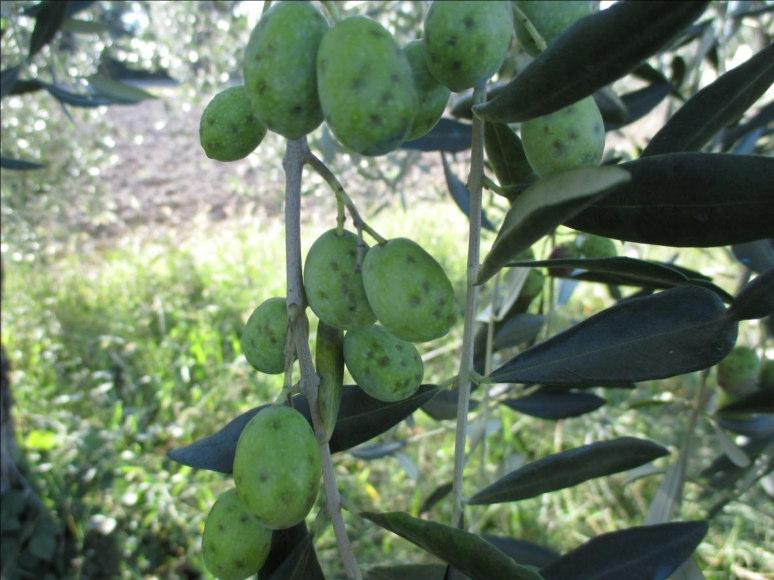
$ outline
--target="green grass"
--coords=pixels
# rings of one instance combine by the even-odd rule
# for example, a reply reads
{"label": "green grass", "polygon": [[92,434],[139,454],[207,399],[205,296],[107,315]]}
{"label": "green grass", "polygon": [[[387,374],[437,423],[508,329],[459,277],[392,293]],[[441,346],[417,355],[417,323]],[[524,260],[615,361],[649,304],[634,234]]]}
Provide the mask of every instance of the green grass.
{"label": "green grass", "polygon": [[[253,372],[240,353],[239,337],[244,321],[261,300],[284,293],[284,232],[277,223],[219,224],[216,229],[144,244],[131,239],[118,248],[68,257],[47,265],[7,264],[3,310],[3,343],[11,358],[18,434],[49,506],[68,513],[78,540],[85,544],[84,575],[106,552],[95,547],[95,531],[102,531],[114,544],[121,576],[180,576],[184,569],[201,570],[200,535],[205,515],[218,493],[230,486],[229,478],[180,466],[164,458],[167,451],[213,432],[241,411],[274,399],[280,393],[282,379]],[[486,459],[478,447],[466,471],[467,492],[472,493],[511,467],[563,449],[617,435],[644,436],[668,446],[678,445],[688,414],[681,401],[696,391],[696,375],[640,386],[635,392],[609,391],[608,406],[588,416],[557,423],[532,419],[502,408],[492,409]],[[469,524],[473,530],[516,537],[567,550],[598,534],[642,523],[660,478],[648,477],[629,483],[620,475],[510,505],[470,508]],[[351,503],[363,510],[407,510],[416,514],[422,501],[438,486],[452,479],[453,422],[437,423],[419,411],[412,425],[402,424],[380,439],[408,439],[410,443],[397,455],[376,461],[362,461],[345,454],[335,458],[340,488]],[[752,506],[766,497],[759,488],[717,520],[698,553],[709,578],[727,577],[733,566],[762,571],[772,559],[770,521]],[[412,237],[438,258],[454,282],[461,305],[467,235],[465,218],[449,203],[421,206],[409,213],[383,212],[372,223],[383,235]],[[357,556],[364,566],[432,560],[413,546],[346,513]],[[455,374],[454,344],[462,337],[459,326],[446,338],[422,347],[427,351],[448,345],[452,350],[427,364],[426,381],[439,381]],[[556,326],[590,314],[611,301],[597,286],[584,285]],[[332,533],[328,528],[316,539],[320,559],[333,578],[341,574]],[[663,391],[672,393],[676,404],[634,412],[628,405]],[[695,501],[701,488],[689,482],[682,518],[700,518],[704,506]],[[728,263],[720,250],[692,255],[692,267],[717,268]],[[698,466],[711,458],[715,443],[708,429],[701,427]],[[306,249],[326,227],[312,223],[304,227],[303,240]],[[448,499],[431,510],[429,517],[441,522],[451,519]],[[719,280],[728,289],[734,289],[731,276]]]}

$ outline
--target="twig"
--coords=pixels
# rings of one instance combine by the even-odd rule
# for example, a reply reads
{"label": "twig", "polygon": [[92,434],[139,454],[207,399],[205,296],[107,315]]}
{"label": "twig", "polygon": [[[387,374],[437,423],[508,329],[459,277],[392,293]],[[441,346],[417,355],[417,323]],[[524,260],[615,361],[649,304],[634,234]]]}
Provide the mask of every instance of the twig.
{"label": "twig", "polygon": [[[499,292],[501,272],[498,271],[494,283],[492,294],[490,315],[487,324],[487,329],[485,353],[484,376],[488,376],[492,371],[494,344],[494,336],[496,317],[499,307]],[[489,387],[484,384],[484,393],[482,402],[483,410],[481,415],[485,426],[488,422],[489,406]],[[485,478],[487,451],[486,437],[484,437],[481,444],[481,455],[480,476],[483,482]]]}
{"label": "twig", "polygon": [[341,510],[341,503],[329,447],[320,415],[318,404],[319,377],[315,370],[308,342],[308,320],[305,313],[306,301],[303,288],[301,264],[300,217],[301,178],[305,157],[308,153],[307,141],[303,138],[295,141],[288,141],[285,155],[282,162],[286,178],[286,201],[285,212],[286,246],[287,298],[289,322],[289,332],[299,361],[302,390],[308,400],[313,427],[320,450],[327,510],[332,522],[340,554],[347,577],[353,580],[360,580],[362,577],[348,538]]}
{"label": "twig", "polygon": [[344,189],[340,182],[327,166],[316,156],[307,149],[303,159],[304,163],[310,165],[326,182],[332,190],[339,204],[344,204],[352,217],[353,223],[358,230],[365,231],[381,245],[388,241],[380,235],[363,220],[353,202]]}
{"label": "twig", "polygon": [[[469,231],[467,266],[467,281],[463,336],[460,369],[458,375],[458,397],[453,488],[454,499],[452,525],[462,527],[463,497],[462,489],[465,458],[465,447],[467,436],[467,418],[470,400],[471,382],[471,373],[473,365],[474,335],[476,320],[477,280],[480,257],[481,207],[482,180],[484,168],[483,159],[484,124],[482,119],[474,116],[472,132],[471,166],[467,185],[470,192]],[[475,87],[473,95],[473,104],[484,102],[485,88],[483,83]]]}

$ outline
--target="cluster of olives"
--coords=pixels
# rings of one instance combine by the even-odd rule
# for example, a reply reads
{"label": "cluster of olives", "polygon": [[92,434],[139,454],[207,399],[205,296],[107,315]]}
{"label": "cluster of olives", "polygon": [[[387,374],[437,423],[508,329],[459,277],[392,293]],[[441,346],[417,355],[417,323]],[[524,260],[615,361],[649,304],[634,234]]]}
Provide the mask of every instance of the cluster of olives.
{"label": "cluster of olives", "polygon": [[[452,91],[459,92],[484,82],[499,69],[509,49],[514,29],[511,2],[494,1],[433,2],[426,15],[423,36],[401,48],[390,33],[375,20],[362,16],[345,17],[331,27],[313,3],[283,1],[276,3],[263,15],[251,35],[243,59],[244,86],[232,87],[216,95],[202,114],[200,140],[208,157],[227,162],[245,157],[258,146],[268,129],[290,139],[297,139],[315,130],[324,119],[335,136],[347,149],[365,155],[381,155],[429,132],[441,117]],[[605,145],[601,115],[591,96],[559,111],[524,123],[522,129],[525,153],[536,174],[543,176],[582,165],[598,165]],[[569,24],[592,11],[593,2],[516,2],[545,41],[550,42]],[[516,35],[526,51],[537,55],[537,44],[518,19],[515,24]]]}
{"label": "cluster of olives", "polygon": [[[456,307],[452,285],[439,263],[415,242],[399,237],[370,249],[350,231],[333,229],[320,236],[309,249],[304,266],[304,285],[309,306],[319,319],[329,325],[346,331],[344,342],[344,361],[356,383],[370,396],[383,401],[403,400],[415,393],[423,379],[423,365],[415,344],[435,339],[447,334],[456,320]],[[253,367],[264,373],[281,373],[284,369],[284,350],[288,322],[284,298],[271,298],[256,308],[245,326],[242,345],[246,357]]]}

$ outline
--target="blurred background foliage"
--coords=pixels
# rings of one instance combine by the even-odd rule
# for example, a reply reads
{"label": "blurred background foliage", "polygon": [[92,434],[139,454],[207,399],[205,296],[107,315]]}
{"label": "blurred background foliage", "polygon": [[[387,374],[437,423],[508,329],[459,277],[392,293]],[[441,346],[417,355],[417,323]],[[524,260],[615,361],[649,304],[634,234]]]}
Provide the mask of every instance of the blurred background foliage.
{"label": "blurred background foliage", "polygon": [[[206,1],[194,2],[71,2],[79,7],[49,44],[27,61],[37,3],[7,0],[1,3],[3,85],[9,68],[20,65],[19,79],[34,79],[60,88],[12,94],[2,100],[2,156],[46,164],[33,171],[2,171],[3,344],[11,361],[17,435],[31,480],[53,518],[48,524],[23,522],[39,560],[53,561],[54,576],[192,578],[203,575],[199,535],[209,506],[229,482],[216,474],[194,471],[166,460],[166,451],[216,430],[236,414],[276,396],[280,379],[255,374],[240,355],[239,334],[249,312],[264,299],[284,292],[280,138],[269,136],[247,160],[224,166],[207,160],[198,147],[199,112],[216,91],[241,80],[241,53],[263,2]],[[309,140],[349,189],[362,211],[384,235],[413,237],[443,264],[458,289],[463,288],[466,219],[448,198],[437,155],[401,150],[375,160],[346,155],[323,126]],[[478,421],[478,432],[491,432],[486,454],[473,453],[469,470],[473,484],[490,480],[501,468],[615,434],[643,435],[675,448],[700,378],[695,374],[641,386],[635,391],[606,391],[607,405],[587,416],[558,422],[542,421],[502,408]],[[620,475],[512,505],[479,508],[470,524],[473,530],[512,536],[566,550],[597,534],[641,523],[660,481],[654,476],[630,480]],[[452,421],[436,422],[421,412],[379,440],[407,440],[406,448],[371,462],[345,454],[336,460],[342,493],[361,509],[418,511],[432,490],[451,479]],[[697,553],[708,578],[758,578],[774,564],[771,505],[763,486],[757,486],[718,516]],[[764,2],[716,3],[707,32],[681,49],[690,76],[682,81],[686,96],[754,53],[770,32],[771,18],[723,19],[726,9],[765,6]],[[716,283],[733,293],[744,273],[727,249],[679,250],[625,244],[621,254],[664,260],[679,256],[679,263],[715,277]],[[358,558],[365,566],[427,559],[418,550],[347,514]],[[347,11],[376,17],[404,43],[420,34],[423,2],[344,2]],[[718,454],[714,428],[710,421],[700,423],[700,446],[691,465],[682,518],[702,517],[711,493],[696,475]],[[311,176],[305,182],[303,245],[334,224],[336,207],[321,181]],[[631,157],[680,99],[674,96],[655,114],[608,137],[607,157]],[[613,302],[604,287],[583,283],[557,314],[552,330],[563,328]],[[425,348],[426,382],[442,381],[454,373],[461,328]],[[155,97],[136,94],[127,102],[82,107],[83,98],[104,97],[94,76],[122,81]],[[339,571],[334,536],[329,529],[316,542],[324,570]],[[758,345],[766,333],[756,322],[745,323],[739,343]],[[506,207],[500,198],[487,198],[489,217],[497,221]],[[503,70],[517,71],[528,59],[516,50]],[[450,519],[446,504],[432,508],[437,520]],[[463,153],[452,166],[462,178],[467,160]],[[712,407],[722,403],[712,373]],[[632,90],[642,86],[629,78],[615,89]],[[676,72],[672,61],[653,62],[660,70]],[[66,539],[50,550],[46,536]],[[3,526],[14,519],[3,503]]]}

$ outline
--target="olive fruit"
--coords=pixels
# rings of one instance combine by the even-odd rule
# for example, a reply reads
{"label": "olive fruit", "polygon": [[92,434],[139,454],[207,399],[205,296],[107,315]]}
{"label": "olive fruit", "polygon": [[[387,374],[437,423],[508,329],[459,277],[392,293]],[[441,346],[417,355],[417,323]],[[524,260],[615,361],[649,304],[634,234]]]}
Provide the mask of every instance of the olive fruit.
{"label": "olive fruit", "polygon": [[285,360],[285,345],[287,334],[288,321],[286,303],[285,298],[275,297],[267,300],[257,307],[250,316],[245,326],[242,336],[242,350],[249,363],[256,369],[267,374],[278,374],[284,372]]}
{"label": "olive fruit", "polygon": [[266,127],[257,119],[252,110],[244,86],[234,86],[226,89],[214,96],[203,111],[199,126],[200,143],[207,157],[219,161],[233,161],[245,158],[259,145],[266,133]]}
{"label": "olive fruit", "polygon": [[363,262],[363,280],[367,298],[379,322],[396,337],[413,342],[424,342],[444,336],[450,330],[456,319],[456,310],[453,287],[440,264],[428,253],[413,241],[403,238],[397,238],[370,249]]}
{"label": "olive fruit", "polygon": [[272,531],[263,525],[258,518],[251,514],[239,499],[234,489],[230,489],[219,496],[209,513],[205,523],[202,542],[205,567],[214,575],[225,580],[241,580],[255,575],[263,565],[269,553],[271,545]]}
{"label": "olive fruit", "polygon": [[731,351],[717,366],[717,382],[730,396],[743,396],[753,391],[757,384],[761,366],[757,353],[752,348],[745,346],[736,346]]}
{"label": "olive fruit", "polygon": [[608,238],[591,234],[586,234],[580,247],[581,252],[584,258],[609,258],[618,256],[617,251],[614,241]]}
{"label": "olive fruit", "polygon": [[[582,254],[581,250],[576,243],[576,241],[561,243],[555,247],[549,256],[549,259],[572,259],[581,258]],[[549,275],[557,277],[562,277],[569,276],[573,270],[573,267],[561,266],[548,268]]]}
{"label": "olive fruit", "polygon": [[604,149],[605,137],[602,117],[593,97],[587,97],[565,108],[550,114],[524,122],[521,129],[523,146],[528,162],[538,176],[545,176],[582,166],[594,166],[600,163]]}
{"label": "olive fruit", "polygon": [[289,407],[272,406],[259,411],[244,428],[237,443],[233,466],[233,474],[238,496],[250,512],[260,519],[263,524],[272,529],[282,529],[290,527],[302,521],[311,509],[319,491],[321,472],[321,459],[316,439],[308,422],[298,411]]}
{"label": "olive fruit", "polygon": [[416,113],[418,100],[409,63],[390,33],[378,23],[366,17],[356,16],[340,21],[326,33],[321,42],[317,56],[318,93],[326,122],[337,139],[350,150],[366,155],[380,155],[397,148],[407,135]]}
{"label": "olive fruit", "polygon": [[513,32],[511,2],[493,1],[433,1],[424,21],[424,41],[427,53],[427,65],[433,76],[441,83],[453,91],[458,92],[475,86],[485,81],[499,69],[507,53]]}
{"label": "olive fruit", "polygon": [[406,139],[407,141],[419,138],[427,133],[435,126],[442,116],[451,93],[448,88],[440,84],[431,74],[427,66],[425,45],[420,38],[409,43],[403,49],[410,65],[418,98],[418,109]]}
{"label": "olive fruit", "polygon": [[402,400],[414,394],[420,386],[423,376],[423,363],[415,346],[410,342],[399,339],[379,325],[373,325],[368,327],[349,331],[344,338],[344,355],[345,363],[355,381],[368,395],[382,401],[397,401]]}
{"label": "olive fruit", "polygon": [[[547,46],[567,28],[577,20],[592,13],[594,8],[594,2],[587,0],[564,0],[560,2],[553,0],[516,0],[515,4],[528,19],[535,29],[541,35]],[[525,26],[524,26],[517,16],[514,21],[515,32],[520,45],[532,56],[538,56],[540,50]]]}
{"label": "olive fruit", "polygon": [[313,243],[307,255],[304,268],[304,282],[307,298],[310,306],[320,320],[332,326],[343,329],[350,329],[369,325],[377,320],[367,301],[361,273],[358,268],[358,237],[345,229],[340,235],[335,228],[323,234]]}
{"label": "olive fruit", "polygon": [[269,129],[289,139],[298,139],[318,127],[323,119],[317,93],[316,60],[317,51],[322,38],[329,27],[325,19],[315,6],[309,2],[283,1],[274,4],[262,17],[252,32],[244,54],[243,69],[246,89],[254,112]]}

